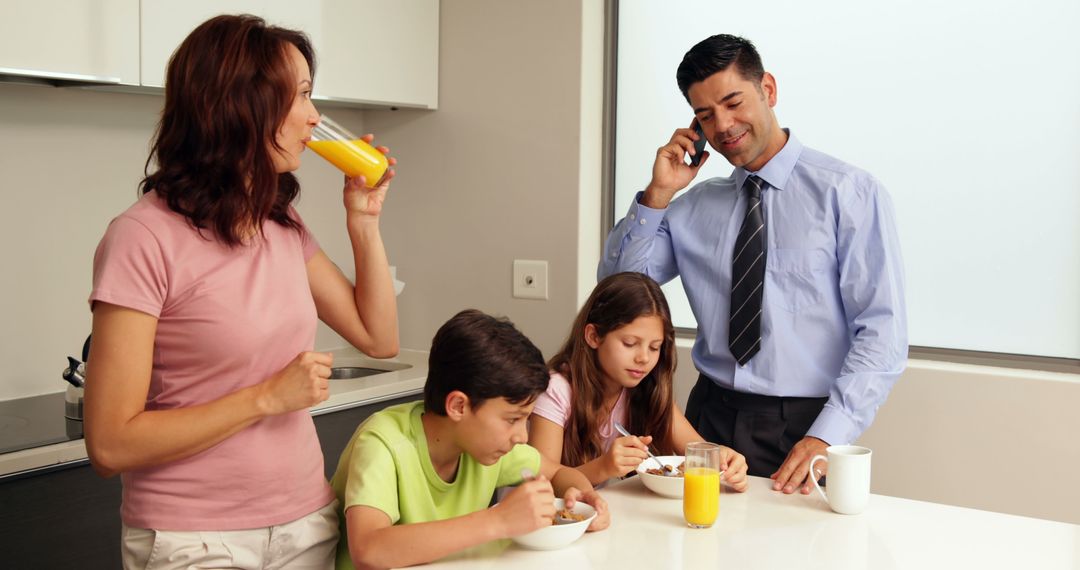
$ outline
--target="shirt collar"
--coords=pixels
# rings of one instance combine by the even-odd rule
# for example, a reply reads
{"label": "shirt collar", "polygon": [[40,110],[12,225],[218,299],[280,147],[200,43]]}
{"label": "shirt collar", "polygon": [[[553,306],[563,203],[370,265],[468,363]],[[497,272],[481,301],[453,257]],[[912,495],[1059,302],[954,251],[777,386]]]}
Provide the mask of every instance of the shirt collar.
{"label": "shirt collar", "polygon": [[770,187],[782,190],[789,179],[803,149],[803,144],[785,127],[784,131],[788,136],[788,140],[778,153],[773,156],[758,172],[751,172],[741,167],[736,168],[734,174],[737,184],[736,188],[742,188],[746,178],[752,175],[756,175],[766,182]]}

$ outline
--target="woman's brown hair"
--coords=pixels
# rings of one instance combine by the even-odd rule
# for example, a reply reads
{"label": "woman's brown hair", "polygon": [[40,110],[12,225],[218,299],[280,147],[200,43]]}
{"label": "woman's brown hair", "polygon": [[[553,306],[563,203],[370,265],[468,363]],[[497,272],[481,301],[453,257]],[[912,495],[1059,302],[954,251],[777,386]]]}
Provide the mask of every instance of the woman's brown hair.
{"label": "woman's brown hair", "polygon": [[141,193],[156,191],[174,212],[184,215],[195,228],[212,230],[218,240],[231,247],[243,243],[246,230],[260,230],[265,219],[299,230],[299,223],[289,216],[289,206],[299,192],[299,181],[290,173],[276,173],[271,149],[278,149],[276,137],[296,95],[295,71],[288,58],[287,45],[294,45],[306,60],[314,76],[314,53],[308,38],[300,32],[268,25],[260,18],[249,15],[221,15],[203,23],[186,38],[168,62],[165,89],[165,104],[146,166],[147,173],[153,160],[158,168],[141,181]]}
{"label": "woman's brown hair", "polygon": [[653,436],[652,445],[662,454],[673,454],[672,422],[673,406],[673,377],[676,364],[675,337],[668,304],[658,284],[646,275],[634,272],[625,272],[609,276],[598,283],[576,318],[569,337],[562,348],[548,363],[549,368],[565,375],[571,386],[571,412],[564,430],[561,464],[577,467],[603,454],[603,447],[599,429],[608,418],[603,416],[603,373],[596,352],[585,340],[585,327],[591,323],[601,338],[643,316],[659,316],[663,326],[663,339],[657,364],[637,386],[629,391],[627,426],[631,433]]}

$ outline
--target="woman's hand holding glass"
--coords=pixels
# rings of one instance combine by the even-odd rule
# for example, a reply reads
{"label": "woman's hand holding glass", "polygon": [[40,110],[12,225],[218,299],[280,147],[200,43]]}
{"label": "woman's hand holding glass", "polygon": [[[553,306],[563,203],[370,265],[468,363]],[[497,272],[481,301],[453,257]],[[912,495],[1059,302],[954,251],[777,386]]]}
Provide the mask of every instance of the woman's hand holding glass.
{"label": "woman's hand holding glass", "polygon": [[[380,214],[389,188],[389,182],[395,175],[393,168],[389,168],[377,187],[367,187],[368,182],[363,175],[352,177],[345,176],[344,197],[344,205],[348,215],[377,218]],[[389,148],[384,146],[374,147],[382,154],[387,156],[388,164],[392,167],[397,163],[396,159],[389,156]],[[370,144],[375,137],[371,134],[367,134],[359,138]]]}

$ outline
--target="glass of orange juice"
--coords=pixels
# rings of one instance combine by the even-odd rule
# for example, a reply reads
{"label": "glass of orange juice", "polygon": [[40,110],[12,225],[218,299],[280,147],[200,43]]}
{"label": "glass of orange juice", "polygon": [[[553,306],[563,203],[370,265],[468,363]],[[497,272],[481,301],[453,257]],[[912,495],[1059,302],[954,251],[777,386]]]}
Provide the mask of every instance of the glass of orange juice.
{"label": "glass of orange juice", "polygon": [[376,187],[381,183],[388,169],[388,158],[372,146],[325,115],[321,115],[319,122],[314,128],[307,146],[350,177],[364,176],[368,187]]}
{"label": "glass of orange juice", "polygon": [[683,507],[685,521],[690,528],[708,528],[716,521],[719,508],[720,478],[720,446],[714,443],[702,442],[687,443],[685,454],[685,461]]}

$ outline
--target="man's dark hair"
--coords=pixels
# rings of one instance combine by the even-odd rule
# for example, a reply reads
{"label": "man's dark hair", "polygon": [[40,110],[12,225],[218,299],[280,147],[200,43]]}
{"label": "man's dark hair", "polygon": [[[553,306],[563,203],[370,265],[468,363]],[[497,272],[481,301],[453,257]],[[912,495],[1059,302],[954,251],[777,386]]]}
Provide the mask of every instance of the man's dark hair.
{"label": "man's dark hair", "polygon": [[726,34],[719,34],[710,37],[693,46],[685,55],[677,70],[677,82],[682,93],[689,103],[688,90],[692,84],[704,80],[714,74],[725,70],[733,63],[742,77],[759,85],[764,73],[764,70],[759,53],[750,41],[740,37]]}
{"label": "man's dark hair", "polygon": [[429,355],[428,374],[424,389],[425,411],[446,416],[445,401],[450,392],[457,390],[467,395],[472,406],[477,407],[487,400],[501,397],[514,404],[531,402],[548,388],[549,374],[541,351],[507,319],[492,317],[472,308],[460,312],[440,327],[433,339]]}

